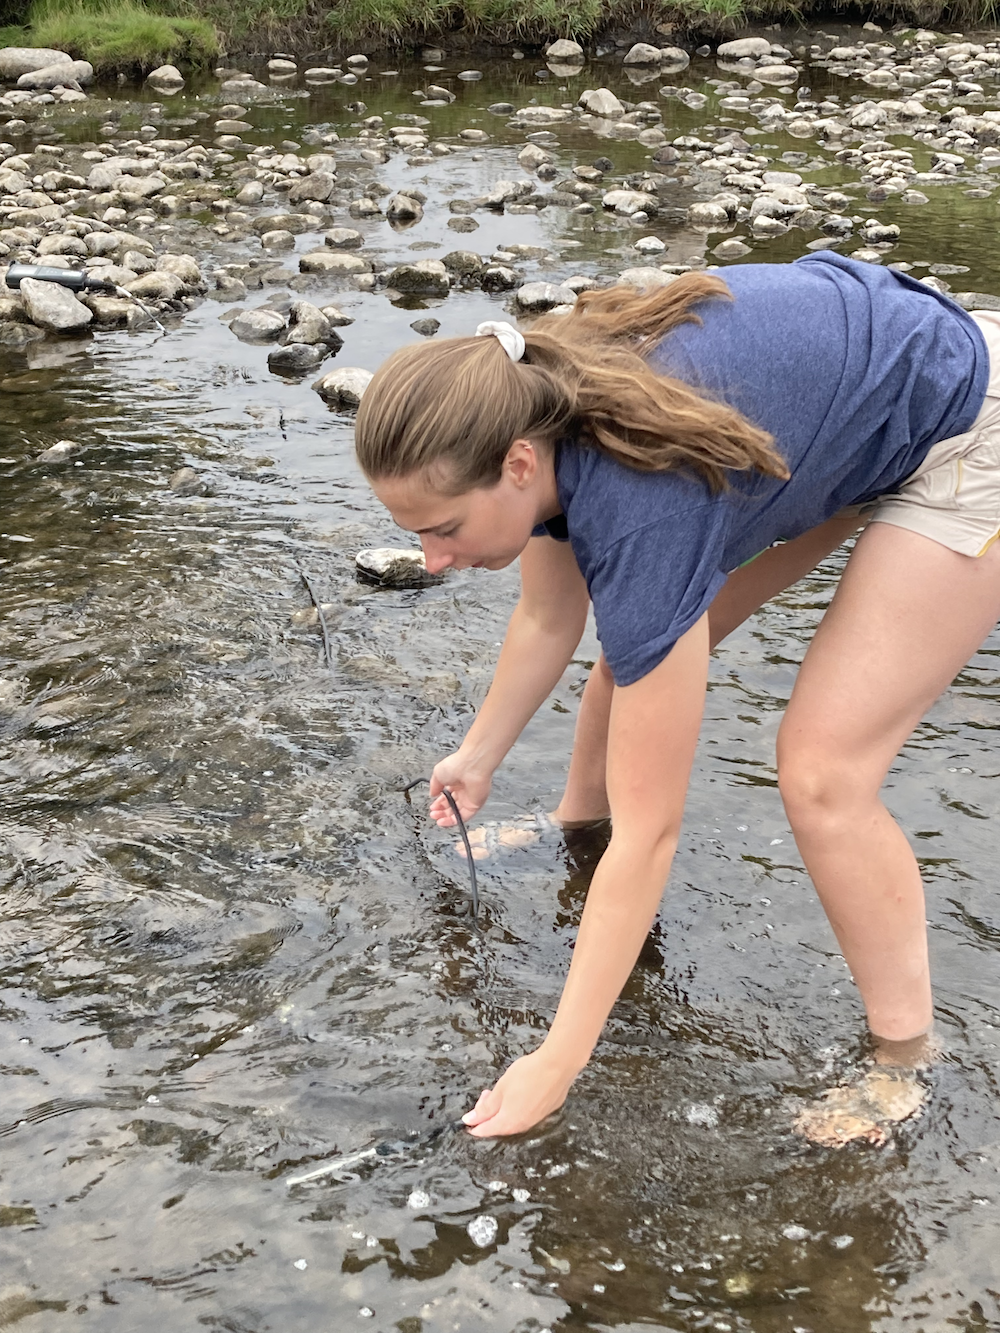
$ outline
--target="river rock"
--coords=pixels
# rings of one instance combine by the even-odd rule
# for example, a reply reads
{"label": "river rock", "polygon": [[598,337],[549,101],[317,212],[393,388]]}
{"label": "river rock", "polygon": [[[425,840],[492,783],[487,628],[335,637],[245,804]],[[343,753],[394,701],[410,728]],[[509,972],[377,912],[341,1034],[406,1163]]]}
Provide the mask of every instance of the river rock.
{"label": "river rock", "polygon": [[306,201],[325,203],[333,196],[336,185],[335,175],[325,171],[315,171],[305,177],[293,183],[287,194],[288,202],[293,205]]}
{"label": "river rock", "polygon": [[518,307],[527,313],[544,313],[558,306],[575,304],[578,295],[571,288],[549,282],[533,282],[521,286],[517,291],[514,298]]}
{"label": "river rock", "polygon": [[301,273],[320,273],[335,276],[348,276],[362,274],[371,272],[371,263],[360,256],[326,249],[307,252],[300,257],[299,266]]}
{"label": "river rock", "polygon": [[240,312],[230,323],[230,329],[241,341],[252,343],[274,341],[285,328],[285,318],[276,311],[264,308],[257,308],[252,310]]}
{"label": "river rock", "polygon": [[617,284],[631,287],[640,290],[663,287],[675,281],[677,275],[669,274],[658,268],[641,266],[627,269],[618,274]]}
{"label": "river rock", "polygon": [[624,114],[625,108],[618,98],[609,90],[605,88],[593,90],[586,90],[581,94],[578,104],[586,111],[593,115],[605,118],[616,117]]}
{"label": "river rock", "polygon": [[358,367],[341,367],[327,373],[313,383],[312,388],[326,401],[342,409],[357,407],[364,392],[373,378],[372,372]]}
{"label": "river rock", "polygon": [[336,227],[324,233],[324,243],[333,248],[342,250],[359,248],[363,243],[364,239],[363,234],[356,230],[350,228]]}
{"label": "river rock", "polygon": [[264,185],[258,181],[249,181],[239,190],[235,197],[235,202],[243,206],[253,206],[260,203],[264,194]]}
{"label": "river rock", "polygon": [[524,170],[533,171],[543,164],[553,161],[552,154],[537,144],[529,143],[518,153],[518,161]]}
{"label": "river rock", "polygon": [[652,215],[656,213],[658,208],[658,201],[656,197],[644,191],[624,189],[616,189],[607,192],[602,199],[603,208],[612,210],[621,216],[631,216],[640,212]]}
{"label": "river rock", "polygon": [[266,232],[261,236],[261,245],[265,250],[270,252],[289,251],[295,248],[295,239],[291,232],[280,229]]}
{"label": "river rock", "polygon": [[778,64],[774,65],[758,66],[755,72],[755,78],[761,82],[776,85],[789,85],[798,81],[800,75],[798,70],[788,65]]}
{"label": "river rock", "polygon": [[436,260],[425,260],[399,265],[390,272],[387,285],[400,293],[422,295],[446,296],[450,289],[448,271],[443,262]]}
{"label": "river rock", "polygon": [[17,80],[17,87],[35,90],[49,90],[60,85],[81,88],[93,81],[94,74],[93,67],[89,62],[80,60],[70,60],[69,62],[59,61],[43,68],[22,74]]}
{"label": "river rock", "polygon": [[275,57],[268,61],[268,74],[283,75],[296,74],[298,67],[294,60]]}
{"label": "river rock", "polygon": [[660,57],[661,73],[675,73],[687,68],[690,63],[690,58],[687,52],[681,48],[673,46],[660,48]]}
{"label": "river rock", "polygon": [[171,274],[179,278],[189,292],[201,292],[205,290],[207,285],[196,261],[189,255],[169,253],[163,253],[156,263],[156,271]]}
{"label": "river rock", "polygon": [[268,356],[268,367],[274,373],[293,375],[303,374],[316,368],[328,355],[328,348],[321,344],[309,344],[297,342],[291,342],[270,352]]}
{"label": "river rock", "polygon": [[301,300],[293,302],[289,309],[288,327],[282,338],[283,343],[322,344],[337,350],[343,345],[343,340],[336,332],[326,314],[310,302]]}
{"label": "river rock", "polygon": [[194,496],[206,494],[207,485],[197,471],[189,466],[185,466],[175,471],[171,476],[168,484],[171,491],[182,496]]}
{"label": "river rock", "polygon": [[82,297],[83,302],[93,312],[97,325],[105,328],[126,326],[131,311],[135,309],[134,302],[125,298],[87,294]]}
{"label": "river rock", "polygon": [[407,194],[397,193],[390,198],[386,207],[386,216],[388,220],[398,222],[415,222],[421,219],[423,215],[423,208],[420,202]]}
{"label": "river rock", "polygon": [[647,66],[660,64],[660,52],[658,48],[647,43],[635,43],[624,57],[623,62],[626,66]]}
{"label": "river rock", "polygon": [[158,90],[167,91],[176,91],[183,87],[185,80],[179,69],[172,65],[167,64],[154,69],[147,77],[146,82]]}
{"label": "river rock", "polygon": [[40,328],[53,332],[72,332],[83,329],[93,321],[93,312],[76,297],[74,293],[56,283],[27,279],[21,281],[20,290],[24,306],[32,322]]}
{"label": "river rock", "polygon": [[367,548],[358,552],[355,558],[355,565],[361,574],[382,584],[395,587],[418,586],[427,582],[434,577],[428,574],[423,551],[418,549],[392,548]]}
{"label": "river rock", "polygon": [[181,278],[172,273],[164,271],[154,271],[139,276],[126,284],[126,289],[141,301],[173,301],[185,291],[185,284]]}
{"label": "river rock", "polygon": [[755,59],[771,54],[771,44],[767,39],[760,37],[747,37],[749,38],[736,39],[722,43],[717,49],[717,55],[726,60],[737,60],[743,58],[750,58]]}
{"label": "river rock", "polygon": [[691,226],[698,229],[713,230],[730,225],[729,213],[723,205],[709,201],[696,203],[688,209],[688,221]]}
{"label": "river rock", "polygon": [[410,324],[410,328],[415,332],[422,336],[429,337],[434,336],[439,330],[441,326],[441,322],[435,318],[431,317],[427,317],[415,321]]}
{"label": "river rock", "polygon": [[0,50],[0,80],[17,80],[24,74],[44,69],[56,64],[72,62],[72,57],[65,52],[50,48],[41,48],[7,47]]}
{"label": "river rock", "polygon": [[547,61],[554,61],[572,65],[583,64],[586,58],[583,48],[577,43],[566,39],[559,39],[548,46],[545,50],[545,57]]}

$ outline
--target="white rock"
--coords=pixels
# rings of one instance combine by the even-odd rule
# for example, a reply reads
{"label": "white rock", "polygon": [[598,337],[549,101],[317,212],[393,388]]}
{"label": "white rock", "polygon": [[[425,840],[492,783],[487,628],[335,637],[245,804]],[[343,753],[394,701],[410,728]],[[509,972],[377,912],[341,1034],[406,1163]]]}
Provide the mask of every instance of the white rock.
{"label": "white rock", "polygon": [[275,340],[285,328],[285,318],[276,311],[260,308],[241,312],[230,322],[230,329],[242,342],[263,342]]}
{"label": "white rock", "polygon": [[183,76],[177,67],[168,64],[159,67],[151,72],[147,77],[146,82],[158,88],[167,90],[181,88],[185,81]]}
{"label": "white rock", "polygon": [[660,63],[664,72],[678,72],[686,68],[690,63],[690,58],[687,52],[681,48],[673,46],[660,48]]}
{"label": "white rock", "polygon": [[776,85],[789,85],[798,81],[800,76],[798,70],[791,66],[778,64],[779,65],[759,66],[755,72],[755,78],[761,82]]}
{"label": "white rock", "polygon": [[532,282],[524,285],[517,290],[514,300],[523,311],[534,313],[544,313],[560,306],[572,306],[577,298],[577,294],[569,288],[549,282]]}
{"label": "white rock", "polygon": [[583,109],[591,114],[602,117],[616,117],[624,114],[624,107],[619,99],[609,90],[605,88],[593,90],[585,90],[581,95],[578,103]]}
{"label": "white rock", "polygon": [[94,75],[93,67],[88,61],[72,60],[68,62],[60,61],[43,68],[23,74],[17,79],[17,87],[35,90],[49,90],[61,85],[69,87],[76,85],[82,87],[92,82]]}
{"label": "white rock", "polygon": [[33,324],[52,332],[72,332],[86,327],[93,319],[93,312],[78,299],[75,294],[57,283],[24,278],[20,286],[21,298]]}
{"label": "white rock", "polygon": [[545,49],[545,57],[547,61],[554,61],[569,64],[582,64],[585,60],[585,54],[583,49],[578,43],[565,39],[559,39]]}
{"label": "white rock", "polygon": [[606,193],[602,199],[603,207],[614,211],[621,216],[631,216],[639,212],[650,214],[657,212],[658,202],[656,197],[646,192],[626,189],[615,189]]}
{"label": "white rock", "polygon": [[658,268],[652,267],[634,267],[625,270],[620,273],[617,279],[619,285],[627,286],[640,290],[662,287],[669,285],[676,280],[677,275],[669,274]]}
{"label": "white rock", "polygon": [[418,1189],[414,1189],[407,1198],[407,1205],[410,1209],[417,1210],[424,1210],[430,1206],[431,1202],[430,1196],[425,1192]]}
{"label": "white rock", "polygon": [[635,43],[624,57],[623,62],[626,66],[633,65],[646,66],[659,64],[661,58],[659,49],[647,43]]}
{"label": "white rock", "polygon": [[358,367],[341,367],[328,372],[313,383],[312,388],[323,398],[341,408],[356,407],[373,377],[372,372]]}
{"label": "white rock", "polygon": [[24,74],[47,68],[61,62],[72,62],[72,57],[67,53],[53,48],[41,48],[7,47],[0,50],[0,79],[9,80],[17,80]]}
{"label": "white rock", "polygon": [[717,49],[717,55],[723,59],[735,60],[747,57],[754,58],[769,55],[771,51],[771,44],[767,39],[760,37],[751,37],[732,40],[721,44]]}
{"label": "white rock", "polygon": [[423,551],[418,549],[390,548],[367,548],[358,552],[354,562],[360,572],[384,584],[398,587],[426,583],[431,577],[427,571]]}
{"label": "white rock", "polygon": [[475,1245],[480,1248],[486,1248],[495,1242],[499,1229],[497,1220],[490,1215],[482,1214],[473,1219],[467,1226],[467,1233]]}

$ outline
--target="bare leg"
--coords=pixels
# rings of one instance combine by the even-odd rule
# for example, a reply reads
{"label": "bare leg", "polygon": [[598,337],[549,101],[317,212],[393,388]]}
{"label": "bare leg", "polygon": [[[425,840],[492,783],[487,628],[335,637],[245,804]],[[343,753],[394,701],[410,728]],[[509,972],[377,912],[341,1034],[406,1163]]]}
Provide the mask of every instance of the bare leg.
{"label": "bare leg", "polygon": [[880,786],[895,755],[925,712],[977,649],[1000,616],[1000,546],[978,559],[957,554],[920,534],[876,522],[861,536],[831,605],[806,655],[778,739],[779,784],[797,843],[863,999],[872,1033],[888,1042],[907,1042],[930,1029],[932,1010],[923,889],[916,860],[905,837],[878,797]]}
{"label": "bare leg", "polygon": [[[709,609],[711,644],[713,648],[771,597],[799,580],[856,530],[861,520],[853,516],[837,516],[788,543],[766,550],[751,563],[733,572]],[[602,653],[587,682],[578,713],[573,750],[564,794],[553,814],[559,821],[568,822],[602,819],[609,814],[605,780],[605,762],[613,680]]]}

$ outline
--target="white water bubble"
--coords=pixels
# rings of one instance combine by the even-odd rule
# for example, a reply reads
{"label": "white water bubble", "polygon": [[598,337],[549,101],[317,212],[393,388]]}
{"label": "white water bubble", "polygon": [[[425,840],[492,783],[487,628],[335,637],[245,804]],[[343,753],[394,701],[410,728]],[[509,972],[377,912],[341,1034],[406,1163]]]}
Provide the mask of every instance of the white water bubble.
{"label": "white water bubble", "polygon": [[307,1269],[308,1265],[307,1261],[304,1259],[299,1259],[294,1262],[293,1266],[298,1270],[303,1271]]}
{"label": "white water bubble", "polygon": [[513,1192],[513,1197],[516,1202],[520,1203],[524,1203],[528,1202],[531,1196],[528,1190],[520,1188],[516,1188]]}
{"label": "white water bubble", "polygon": [[492,1180],[487,1185],[487,1190],[494,1193],[504,1192],[508,1187],[507,1182],[500,1180]]}
{"label": "white water bubble", "polygon": [[486,1214],[481,1214],[468,1223],[467,1232],[470,1238],[477,1247],[486,1248],[494,1242],[498,1233],[498,1224],[495,1218]]}
{"label": "white water bubble", "polygon": [[369,1307],[365,1306],[360,1308],[359,1312],[359,1316],[363,1318],[374,1318],[375,1312]]}
{"label": "white water bubble", "polygon": [[416,1210],[422,1210],[428,1208],[431,1203],[431,1198],[426,1192],[418,1189],[414,1189],[407,1198],[407,1207]]}
{"label": "white water bubble", "polygon": [[843,1234],[832,1238],[831,1244],[836,1248],[840,1250],[845,1249],[852,1245],[854,1240],[853,1236],[847,1234]]}

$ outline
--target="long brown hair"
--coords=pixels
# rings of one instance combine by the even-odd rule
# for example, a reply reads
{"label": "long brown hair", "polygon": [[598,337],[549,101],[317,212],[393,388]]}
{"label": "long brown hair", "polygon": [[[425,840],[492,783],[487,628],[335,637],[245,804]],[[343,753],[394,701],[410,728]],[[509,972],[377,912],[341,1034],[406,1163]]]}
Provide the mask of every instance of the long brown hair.
{"label": "long brown hair", "polygon": [[783,479],[790,475],[770,436],[726,404],[703,396],[679,380],[657,375],[643,359],[663,336],[685,322],[701,322],[692,307],[708,298],[733,298],[720,277],[689,273],[665,287],[641,293],[624,286],[581,293],[571,313],[542,316],[524,331],[525,356],[515,364],[495,337],[464,337],[407,346],[393,354],[377,372],[361,400],[356,427],[356,449],[361,468],[372,479],[406,476],[437,464],[435,483],[453,494],[497,484],[512,440],[574,438],[637,470],[655,472],[683,469],[699,474],[715,492],[727,486],[727,470],[754,470]]}

